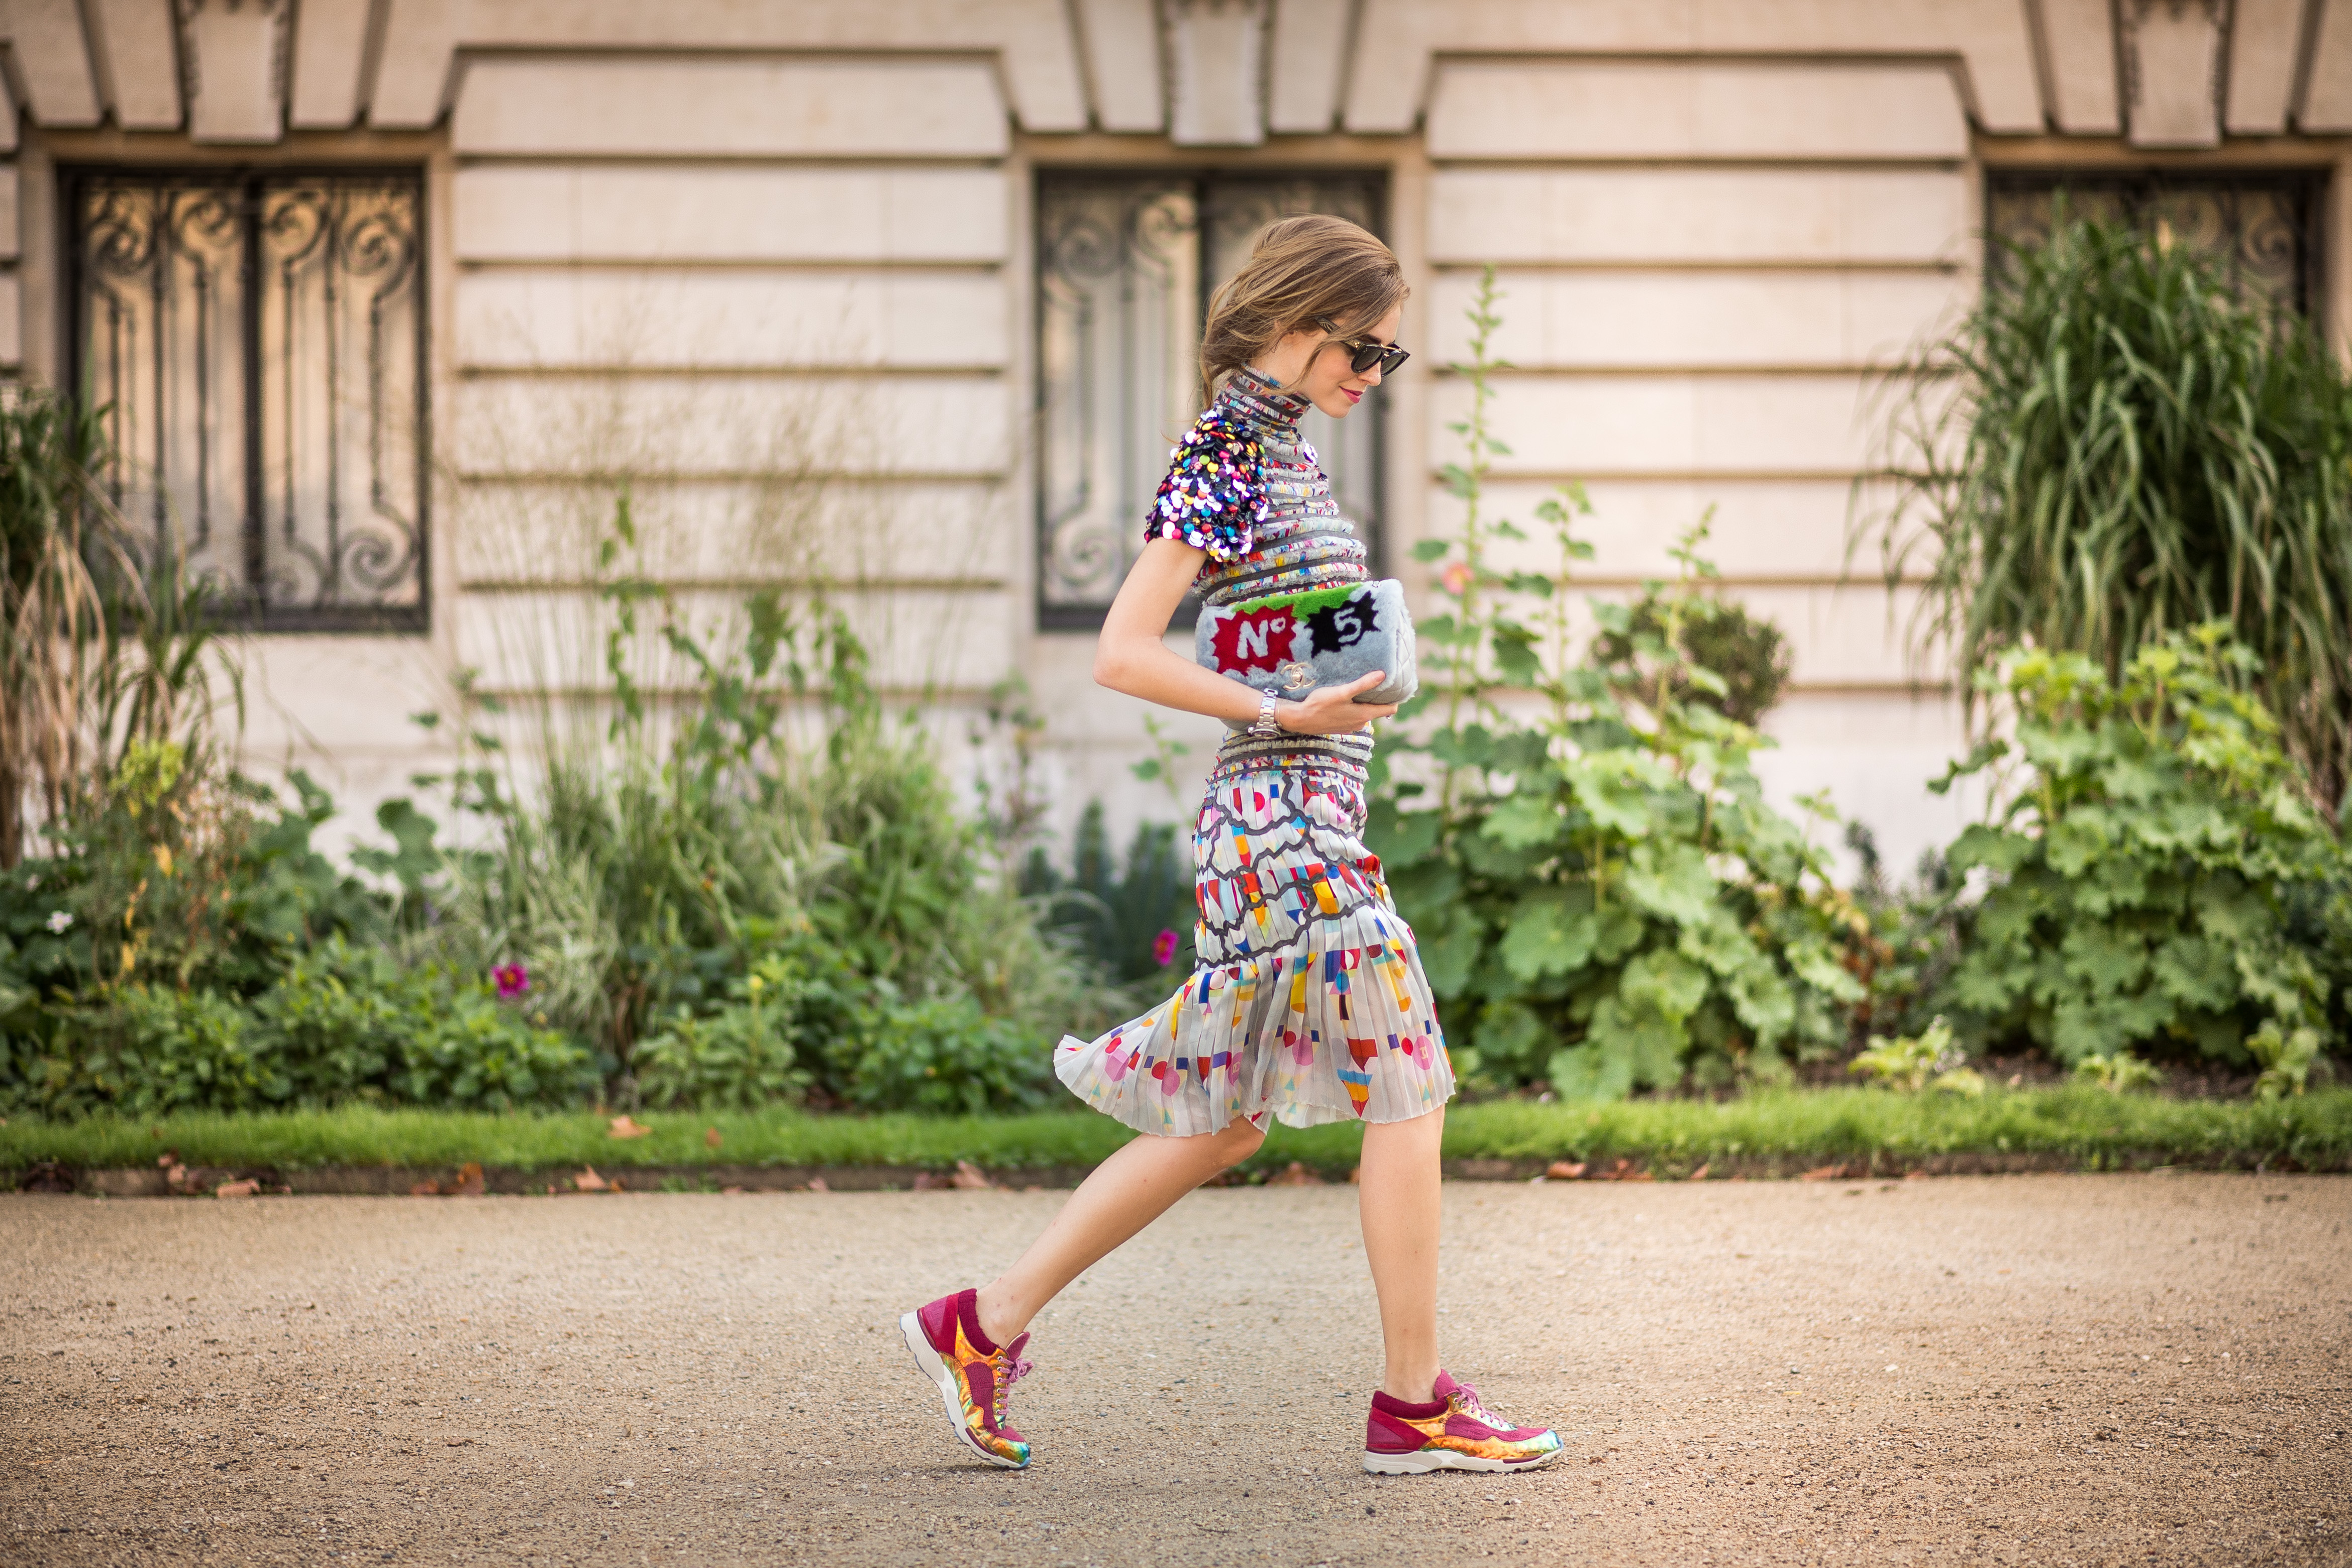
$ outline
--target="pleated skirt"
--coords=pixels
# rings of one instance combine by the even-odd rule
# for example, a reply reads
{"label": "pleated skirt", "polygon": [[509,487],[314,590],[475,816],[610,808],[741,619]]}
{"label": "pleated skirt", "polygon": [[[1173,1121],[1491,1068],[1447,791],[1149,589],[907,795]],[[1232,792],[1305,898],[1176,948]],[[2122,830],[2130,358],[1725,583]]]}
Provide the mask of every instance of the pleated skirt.
{"label": "pleated skirt", "polygon": [[1454,1075],[1411,930],[1396,913],[1376,858],[1360,841],[1367,809],[1362,781],[1349,768],[1288,758],[1220,768],[1212,778],[1195,829],[1198,964],[1179,991],[1150,1010],[1089,1042],[1066,1036],[1055,1051],[1057,1077],[1087,1104],[1143,1133],[1178,1137],[1214,1133],[1241,1118],[1263,1127],[1270,1117],[1294,1128],[1339,1121],[1406,1121],[1441,1107],[1454,1092]]}

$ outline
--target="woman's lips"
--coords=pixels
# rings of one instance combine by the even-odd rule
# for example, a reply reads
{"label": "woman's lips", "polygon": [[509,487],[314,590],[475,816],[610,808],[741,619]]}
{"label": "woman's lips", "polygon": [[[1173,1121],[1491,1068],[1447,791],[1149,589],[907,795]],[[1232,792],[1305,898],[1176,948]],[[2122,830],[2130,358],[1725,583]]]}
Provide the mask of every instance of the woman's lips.
{"label": "woman's lips", "polygon": [[1339,389],[1349,399],[1351,405],[1360,402],[1363,394],[1361,391],[1342,387]]}

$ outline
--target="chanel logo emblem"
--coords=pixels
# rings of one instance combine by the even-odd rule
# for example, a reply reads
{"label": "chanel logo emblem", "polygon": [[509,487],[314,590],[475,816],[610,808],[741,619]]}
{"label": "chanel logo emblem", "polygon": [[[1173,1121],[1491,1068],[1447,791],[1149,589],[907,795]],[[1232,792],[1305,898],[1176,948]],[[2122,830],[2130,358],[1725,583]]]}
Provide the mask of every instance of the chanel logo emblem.
{"label": "chanel logo emblem", "polygon": [[1280,666],[1277,673],[1286,689],[1312,684],[1315,674],[1311,664],[1305,661],[1292,661]]}

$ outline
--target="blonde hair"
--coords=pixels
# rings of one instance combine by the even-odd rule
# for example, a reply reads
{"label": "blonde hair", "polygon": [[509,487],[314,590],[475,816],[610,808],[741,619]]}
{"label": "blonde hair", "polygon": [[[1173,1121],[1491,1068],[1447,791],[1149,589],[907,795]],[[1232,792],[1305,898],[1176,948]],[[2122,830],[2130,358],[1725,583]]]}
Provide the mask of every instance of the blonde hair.
{"label": "blonde hair", "polygon": [[1208,310],[1200,356],[1202,402],[1213,400],[1222,382],[1289,333],[1319,326],[1331,334],[1327,344],[1377,322],[1409,295],[1401,265],[1382,241],[1358,225],[1338,216],[1316,214],[1277,219],[1258,232],[1245,265],[1214,293]]}

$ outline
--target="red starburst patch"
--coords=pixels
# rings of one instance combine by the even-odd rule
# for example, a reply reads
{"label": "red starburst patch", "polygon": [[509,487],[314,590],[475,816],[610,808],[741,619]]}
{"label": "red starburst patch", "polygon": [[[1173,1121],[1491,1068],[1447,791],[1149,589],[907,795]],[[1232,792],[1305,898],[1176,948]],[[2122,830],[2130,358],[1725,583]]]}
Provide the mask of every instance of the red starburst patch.
{"label": "red starburst patch", "polygon": [[1213,652],[1221,671],[1231,673],[1274,670],[1290,658],[1296,624],[1288,606],[1276,606],[1223,619],[1213,632]]}

